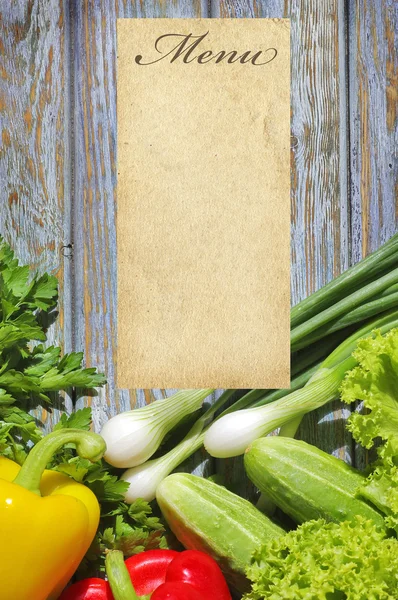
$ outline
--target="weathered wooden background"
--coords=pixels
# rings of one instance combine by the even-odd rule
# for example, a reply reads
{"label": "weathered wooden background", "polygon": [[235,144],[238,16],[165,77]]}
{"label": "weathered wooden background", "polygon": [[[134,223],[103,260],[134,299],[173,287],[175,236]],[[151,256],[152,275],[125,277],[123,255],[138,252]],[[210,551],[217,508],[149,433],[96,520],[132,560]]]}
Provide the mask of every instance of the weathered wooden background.
{"label": "weathered wooden background", "polygon": [[[97,397],[76,399],[76,407],[92,404],[96,429],[112,414],[163,396],[164,390],[119,390],[115,388],[116,278],[115,200],[116,178],[116,18],[121,17],[291,17],[292,40],[292,299],[295,303],[379,245],[397,230],[398,160],[398,1],[392,0],[210,0],[114,0],[15,0],[0,3],[0,163],[1,233],[10,241],[21,259],[57,275],[60,281],[60,319],[50,335],[66,351],[84,349],[87,365],[95,365],[107,374],[109,384]],[[336,404],[308,417],[300,430],[303,437],[360,465],[365,458],[354,447],[342,423],[346,414]],[[242,475],[239,461],[212,462],[203,453],[196,460],[209,471],[220,471],[233,484]],[[48,428],[59,418],[57,409],[42,416]],[[73,410],[73,398],[65,398],[67,409]]]}

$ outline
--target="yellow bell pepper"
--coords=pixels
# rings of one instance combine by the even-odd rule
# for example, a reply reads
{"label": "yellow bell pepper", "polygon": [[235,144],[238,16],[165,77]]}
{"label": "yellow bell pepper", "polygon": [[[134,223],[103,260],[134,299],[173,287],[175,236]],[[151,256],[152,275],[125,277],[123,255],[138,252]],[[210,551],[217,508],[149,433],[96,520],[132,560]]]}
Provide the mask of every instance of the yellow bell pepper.
{"label": "yellow bell pepper", "polygon": [[95,495],[86,487],[61,473],[43,470],[54,454],[63,444],[74,443],[79,456],[95,461],[104,454],[106,447],[104,440],[96,434],[80,430],[64,429],[49,434],[33,447],[22,467],[5,458],[0,458],[0,538],[3,546],[0,563],[0,600],[52,600],[58,597],[76,569],[91,543],[97,530],[99,518],[99,506]]}

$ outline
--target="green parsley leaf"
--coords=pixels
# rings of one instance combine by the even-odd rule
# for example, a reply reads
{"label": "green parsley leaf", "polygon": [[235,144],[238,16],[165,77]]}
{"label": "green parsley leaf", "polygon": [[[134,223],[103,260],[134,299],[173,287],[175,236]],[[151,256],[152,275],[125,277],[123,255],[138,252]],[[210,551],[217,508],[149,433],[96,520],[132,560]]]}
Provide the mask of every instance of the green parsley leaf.
{"label": "green parsley leaf", "polygon": [[91,425],[91,407],[86,407],[68,415],[65,413],[62,414],[58,423],[54,426],[53,430],[63,429],[68,428],[80,429],[88,431]]}
{"label": "green parsley leaf", "polygon": [[[69,390],[74,387],[89,389],[93,387],[104,385],[106,379],[93,368],[83,368],[82,363],[83,357],[82,353],[72,353],[61,356],[61,349],[53,346],[45,347],[47,332],[41,315],[56,307],[57,299],[57,281],[54,275],[31,273],[29,266],[19,264],[8,244],[0,236],[0,423],[7,424],[7,435],[1,438],[0,454],[13,457],[17,451],[19,463],[29,450],[30,446],[38,441],[42,435],[29,411],[40,407],[48,409],[51,404],[51,393]],[[88,408],[69,417],[62,416],[59,427],[73,427],[88,429],[90,425],[91,414]],[[66,462],[73,457],[73,447],[68,447],[60,459],[62,453],[57,454],[57,462]]]}

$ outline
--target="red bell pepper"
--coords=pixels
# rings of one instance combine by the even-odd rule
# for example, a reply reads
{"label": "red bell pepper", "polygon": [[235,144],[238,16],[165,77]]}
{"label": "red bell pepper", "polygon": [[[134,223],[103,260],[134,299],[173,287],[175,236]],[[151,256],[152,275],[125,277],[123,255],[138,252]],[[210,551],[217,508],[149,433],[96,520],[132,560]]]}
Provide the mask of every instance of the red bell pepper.
{"label": "red bell pepper", "polygon": [[166,574],[165,585],[177,582],[182,582],[191,586],[201,593],[204,600],[231,600],[231,595],[224,577],[220,568],[214,559],[203,552],[195,550],[187,550],[178,554],[170,564],[167,569]]}
{"label": "red bell pepper", "polygon": [[208,594],[205,596],[190,585],[182,582],[167,582],[156,589],[152,595],[150,600],[210,600],[211,596]]}
{"label": "red bell pepper", "polygon": [[[158,587],[165,582],[166,572],[167,568],[174,558],[178,556],[178,552],[171,550],[151,550],[133,556],[127,559],[125,563],[137,595],[142,596],[150,594]],[[109,585],[105,580],[94,578],[90,578],[78,582],[66,589],[58,600],[115,600]]]}
{"label": "red bell pepper", "polygon": [[[231,595],[223,575],[217,563],[209,556],[201,551],[189,550],[178,553],[170,550],[151,550],[128,558],[121,569],[116,560],[114,569],[127,572],[134,587],[131,596],[132,600],[150,596],[151,600],[231,600]],[[111,591],[109,584],[103,580],[93,579],[87,579],[73,585],[62,594],[59,600],[114,600],[115,596]],[[108,573],[113,590],[115,590],[115,577],[111,578]],[[124,574],[119,573],[121,581]],[[97,582],[102,582],[102,587]]]}
{"label": "red bell pepper", "polygon": [[167,569],[173,560],[179,556],[179,552],[171,550],[151,550],[135,555],[127,559],[125,563],[135,590],[138,596],[142,596],[150,594],[165,582]]}
{"label": "red bell pepper", "polygon": [[64,590],[59,599],[60,600],[114,600],[114,598],[108,582],[103,579],[97,578],[87,578],[76,583]]}

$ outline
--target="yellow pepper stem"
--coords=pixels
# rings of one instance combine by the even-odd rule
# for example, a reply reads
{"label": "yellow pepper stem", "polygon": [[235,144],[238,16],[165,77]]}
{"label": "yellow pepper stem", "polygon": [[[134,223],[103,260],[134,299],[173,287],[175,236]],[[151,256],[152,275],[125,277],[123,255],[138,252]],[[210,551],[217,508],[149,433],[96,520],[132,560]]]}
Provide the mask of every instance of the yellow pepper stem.
{"label": "yellow pepper stem", "polygon": [[106,555],[105,563],[106,567],[106,571],[110,586],[115,600],[140,600],[136,594],[132,584],[130,576],[124,561],[124,557],[122,552],[118,550],[109,550]]}
{"label": "yellow pepper stem", "polygon": [[100,435],[82,430],[76,429],[61,429],[47,435],[34,446],[30,451],[14,482],[23,487],[40,496],[40,481],[44,470],[54,454],[58,449],[67,444],[72,443],[76,445],[76,450],[79,456],[94,462],[100,459],[106,451],[106,444],[104,440]]}

